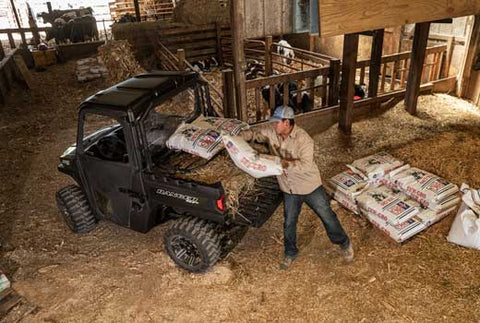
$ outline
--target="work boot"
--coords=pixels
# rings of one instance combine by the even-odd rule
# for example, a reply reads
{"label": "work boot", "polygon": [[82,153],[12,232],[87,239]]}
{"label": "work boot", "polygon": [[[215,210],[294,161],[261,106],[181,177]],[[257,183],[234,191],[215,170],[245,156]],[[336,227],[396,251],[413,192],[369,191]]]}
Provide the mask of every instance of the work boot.
{"label": "work boot", "polygon": [[288,270],[289,268],[292,264],[296,257],[294,256],[285,256],[285,257],[280,264],[280,269],[283,270]]}
{"label": "work boot", "polygon": [[352,243],[350,242],[348,246],[347,247],[342,249],[342,251],[344,258],[344,262],[347,264],[353,261],[354,259],[354,252]]}

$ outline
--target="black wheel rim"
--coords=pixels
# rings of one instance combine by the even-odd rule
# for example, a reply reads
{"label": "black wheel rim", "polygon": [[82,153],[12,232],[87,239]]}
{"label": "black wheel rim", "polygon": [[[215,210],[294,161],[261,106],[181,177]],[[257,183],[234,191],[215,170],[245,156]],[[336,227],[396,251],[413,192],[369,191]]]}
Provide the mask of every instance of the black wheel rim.
{"label": "black wheel rim", "polygon": [[173,252],[173,256],[181,263],[188,267],[197,267],[201,262],[201,258],[200,253],[196,245],[189,239],[183,236],[179,235],[172,237],[170,245],[171,245],[171,251]]}

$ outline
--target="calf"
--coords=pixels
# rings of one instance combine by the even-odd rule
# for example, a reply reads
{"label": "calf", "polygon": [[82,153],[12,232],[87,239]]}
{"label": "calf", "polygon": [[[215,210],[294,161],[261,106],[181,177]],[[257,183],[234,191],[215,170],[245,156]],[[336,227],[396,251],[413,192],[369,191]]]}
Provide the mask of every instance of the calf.
{"label": "calf", "polygon": [[[288,83],[289,92],[288,105],[293,108],[296,114],[301,113],[307,112],[312,110],[312,106],[310,97],[307,91],[303,91],[300,93],[301,97],[300,102],[297,101],[298,92],[294,92],[298,90],[297,84],[293,82]],[[274,88],[274,107],[283,105],[283,94],[284,88],[283,83]],[[262,97],[268,105],[270,102],[270,86],[268,85],[262,88]]]}
{"label": "calf", "polygon": [[292,58],[295,58],[295,54],[291,45],[285,40],[281,40],[278,44],[277,49],[277,53],[283,57],[282,60],[284,64],[290,65],[292,62]]}
{"label": "calf", "polygon": [[211,72],[211,68],[213,67],[217,67],[219,66],[218,62],[215,57],[211,57],[206,59],[197,61],[192,63],[193,69],[195,71],[199,73],[202,72]]}

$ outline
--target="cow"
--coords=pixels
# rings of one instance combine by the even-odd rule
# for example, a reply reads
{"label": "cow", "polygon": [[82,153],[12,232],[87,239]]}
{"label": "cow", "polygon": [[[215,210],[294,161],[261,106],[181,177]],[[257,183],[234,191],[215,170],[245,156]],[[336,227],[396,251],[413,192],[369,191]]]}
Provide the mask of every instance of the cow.
{"label": "cow", "polygon": [[277,47],[277,52],[282,58],[283,63],[289,65],[292,63],[292,58],[295,58],[295,54],[291,45],[285,40],[280,40]]}
{"label": "cow", "polygon": [[90,40],[98,40],[99,36],[95,18],[90,15],[85,15],[87,16],[77,17],[72,19],[65,23],[57,20],[52,27],[47,30],[47,35],[46,40],[48,41],[54,38],[57,43],[64,43],[69,41],[73,43],[82,42]]}
{"label": "cow", "polygon": [[205,72],[211,72],[211,68],[213,67],[217,67],[219,66],[218,62],[215,57],[211,57],[203,60],[196,61],[192,63],[193,69],[194,71],[198,73]]}

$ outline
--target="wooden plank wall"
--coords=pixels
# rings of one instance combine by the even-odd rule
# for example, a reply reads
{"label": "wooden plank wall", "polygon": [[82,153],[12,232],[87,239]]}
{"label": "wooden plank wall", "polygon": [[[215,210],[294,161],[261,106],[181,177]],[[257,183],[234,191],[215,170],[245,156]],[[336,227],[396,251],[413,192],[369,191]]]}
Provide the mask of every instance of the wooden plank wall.
{"label": "wooden plank wall", "polygon": [[[141,63],[151,58],[154,54],[154,44],[151,39],[159,39],[170,51],[174,53],[179,49],[184,49],[187,61],[192,62],[214,56],[217,57],[217,26],[213,24],[190,26],[172,24],[157,21],[153,22],[130,23],[124,24],[113,24],[112,31],[115,40],[128,40],[134,49],[136,57]],[[231,37],[231,31],[229,26],[226,25],[219,28],[221,37]]]}
{"label": "wooden plank wall", "polygon": [[465,0],[461,1],[437,0],[398,0],[394,1],[374,0],[369,1],[359,0],[320,0],[320,32],[322,37],[353,33],[368,30],[381,29],[387,27],[392,27],[417,22],[422,22],[478,14],[480,14],[480,0]]}
{"label": "wooden plank wall", "polygon": [[293,33],[293,1],[285,0],[245,0],[245,38],[262,38],[270,35],[275,36]]}

